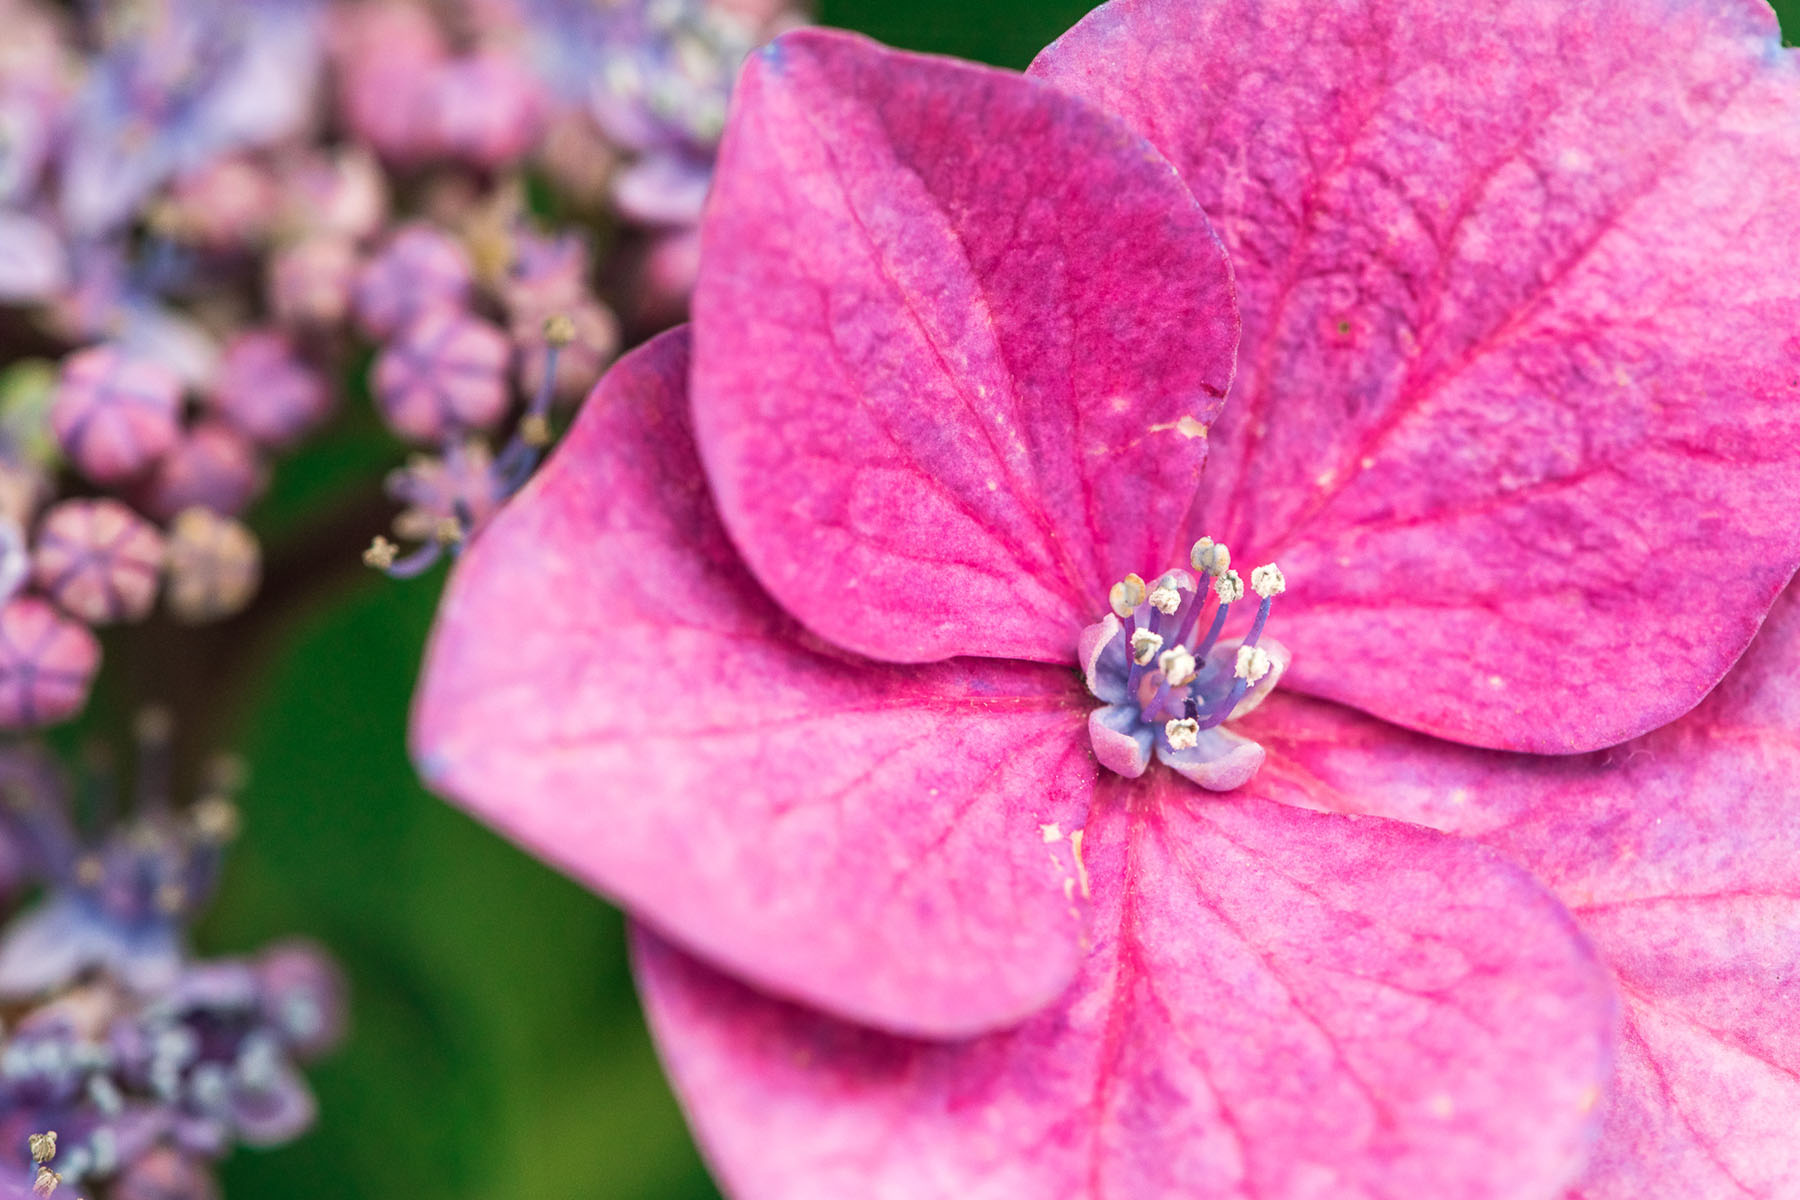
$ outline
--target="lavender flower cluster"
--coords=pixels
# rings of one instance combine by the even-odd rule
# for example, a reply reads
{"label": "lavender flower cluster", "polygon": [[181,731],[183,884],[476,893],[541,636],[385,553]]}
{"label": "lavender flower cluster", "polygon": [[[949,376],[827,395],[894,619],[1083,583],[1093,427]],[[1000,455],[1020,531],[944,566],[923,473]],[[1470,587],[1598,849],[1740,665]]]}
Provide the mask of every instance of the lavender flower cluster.
{"label": "lavender flower cluster", "polygon": [[399,515],[362,558],[396,578],[417,575],[460,548],[530,475],[552,437],[558,406],[585,395],[622,344],[681,317],[697,262],[697,227],[733,77],[750,48],[801,19],[789,0],[102,0],[72,8],[42,0],[0,0],[0,721],[14,740],[0,748],[0,884],[43,897],[0,932],[0,1190],[74,1182],[91,1198],[212,1195],[206,1164],[237,1142],[279,1143],[307,1125],[313,1105],[294,1065],[329,1045],[344,1019],[334,970],[317,950],[281,947],[249,962],[195,962],[181,932],[208,897],[234,820],[229,774],[209,773],[194,804],[171,801],[165,733],[150,732],[137,809],[79,829],[35,732],[83,712],[102,662],[99,628],[142,624],[216,624],[247,610],[263,584],[265,549],[244,519],[287,453],[320,438],[365,390],[383,424],[415,453],[387,482]]}
{"label": "lavender flower cluster", "polygon": [[[0,932],[0,1010],[8,1019],[0,1050],[0,1198],[69,1185],[114,1200],[203,1200],[217,1194],[208,1166],[236,1144],[274,1145],[291,1139],[311,1124],[315,1103],[297,1067],[337,1043],[345,1023],[344,989],[334,966],[319,949],[300,943],[279,944],[250,959],[194,960],[182,930],[212,897],[224,851],[238,824],[233,796],[243,771],[227,759],[212,764],[192,805],[172,804],[169,723],[158,709],[142,717],[135,803],[129,816],[77,826],[59,770],[43,752],[17,745],[0,757],[0,884],[14,897],[33,887],[40,895]],[[109,790],[105,780],[89,774],[89,789]]]}
{"label": "lavender flower cluster", "polygon": [[[382,420],[421,453],[393,477],[400,544],[378,537],[365,558],[393,575],[414,574],[460,544],[529,473],[549,437],[552,403],[584,395],[629,330],[651,329],[680,314],[696,261],[695,230],[732,75],[750,46],[796,18],[779,5],[678,0],[480,0],[435,4],[417,0],[136,0],[92,7],[83,23],[38,0],[0,0],[10,37],[0,55],[0,322],[9,350],[0,366],[0,728],[34,728],[80,711],[101,658],[91,627],[145,620],[161,597],[174,619],[201,624],[238,613],[258,591],[260,547],[240,517],[266,486],[272,461],[324,427],[338,407],[340,386],[375,349],[367,380]],[[553,197],[569,224],[548,228],[526,202],[533,189]]]}

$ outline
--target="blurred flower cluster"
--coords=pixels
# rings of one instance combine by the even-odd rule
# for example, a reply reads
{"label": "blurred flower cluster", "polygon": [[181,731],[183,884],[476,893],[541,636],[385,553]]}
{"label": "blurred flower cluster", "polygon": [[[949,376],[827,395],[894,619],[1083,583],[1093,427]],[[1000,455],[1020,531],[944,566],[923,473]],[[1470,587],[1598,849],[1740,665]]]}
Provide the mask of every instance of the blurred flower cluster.
{"label": "blurred flower cluster", "polygon": [[[287,457],[369,410],[412,455],[386,482],[397,516],[362,554],[369,566],[406,578],[455,553],[538,465],[563,405],[584,396],[622,345],[681,318],[697,262],[696,231],[733,78],[751,48],[802,17],[787,0],[116,0],[76,5],[0,0],[0,482],[0,729],[17,739],[1,750],[0,885],[43,899],[0,932],[0,1191],[52,1171],[92,1198],[211,1195],[205,1164],[236,1142],[281,1142],[308,1124],[312,1104],[292,1065],[328,1043],[341,1018],[332,969],[315,951],[283,948],[249,962],[192,962],[181,931],[207,898],[233,818],[231,772],[169,767],[166,731],[150,730],[135,811],[74,813],[36,731],[82,713],[102,664],[101,628],[131,625],[106,640],[179,636],[175,627],[213,624],[232,642],[278,551],[260,543],[251,508]],[[172,777],[200,780],[195,803],[174,803]],[[160,678],[178,708],[202,683]],[[127,708],[165,697],[122,696]]]}
{"label": "blurred flower cluster", "polygon": [[11,747],[0,758],[0,885],[15,899],[31,888],[38,896],[0,933],[0,1012],[7,1022],[0,1043],[0,1197],[70,1185],[72,1194],[130,1200],[197,1200],[216,1195],[208,1165],[236,1144],[274,1145],[291,1139],[311,1124],[315,1103],[296,1066],[334,1045],[344,1028],[344,994],[336,969],[321,951],[300,943],[279,944],[249,959],[195,960],[187,950],[184,927],[211,899],[225,847],[235,833],[240,766],[226,759],[207,765],[193,804],[173,804],[169,722],[162,709],[141,715],[133,803],[122,813],[109,772],[93,763],[84,774],[82,821],[53,760],[31,747]]}
{"label": "blurred flower cluster", "polygon": [[695,231],[732,77],[747,50],[797,16],[757,0],[127,0],[87,7],[84,21],[39,0],[0,0],[9,36],[0,53],[0,488],[0,726],[19,730],[60,721],[81,710],[101,658],[93,627],[146,620],[161,600],[175,621],[202,624],[235,615],[258,591],[259,542],[240,518],[265,487],[276,460],[325,428],[348,392],[369,391],[381,420],[417,453],[389,482],[401,514],[364,558],[392,575],[414,575],[463,542],[530,473],[550,437],[554,404],[583,396],[622,341],[680,317],[696,261]]}

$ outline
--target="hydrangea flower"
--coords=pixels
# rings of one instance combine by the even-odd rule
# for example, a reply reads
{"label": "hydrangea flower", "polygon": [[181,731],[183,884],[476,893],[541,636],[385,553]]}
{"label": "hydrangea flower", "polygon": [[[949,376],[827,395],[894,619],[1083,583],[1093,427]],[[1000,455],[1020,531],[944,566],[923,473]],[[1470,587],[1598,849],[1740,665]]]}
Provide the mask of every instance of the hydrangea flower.
{"label": "hydrangea flower", "polygon": [[[1501,773],[1558,768],[1450,745],[1577,753],[1639,735],[1690,709],[1741,653],[1798,562],[1794,417],[1795,233],[1780,201],[1800,179],[1793,67],[1765,13],[1644,1],[1443,12],[1420,0],[1384,7],[1149,1],[1105,7],[1046,55],[1037,72],[1116,106],[1150,141],[1041,83],[814,32],[780,39],[741,80],[708,213],[692,340],[666,337],[614,369],[549,467],[464,556],[435,635],[415,723],[420,766],[436,785],[645,919],[640,965],[653,1018],[704,1143],[736,1195],[1557,1196],[1578,1179],[1604,1116],[1591,1192],[1617,1195],[1618,1119],[1651,1069],[1611,1073],[1615,983],[1694,936],[1729,945],[1733,925],[1662,924],[1595,954],[1563,871],[1603,829],[1546,794],[1538,834],[1502,842],[1542,883],[1473,837],[1437,834],[1381,790],[1408,766],[1471,754]],[[1295,785],[1286,690],[1357,706],[1391,756],[1363,779],[1354,746],[1334,790]],[[1664,887],[1699,863],[1736,888],[1749,873],[1699,822],[1665,848],[1642,834],[1644,881]],[[1236,654],[1217,653],[1186,562],[1205,572],[1221,605],[1245,598],[1218,546],[1229,544],[1262,602]],[[1721,956],[1705,979],[1709,1015],[1743,1014],[1780,965]],[[1745,1159],[1792,1187],[1792,1149],[1711,1139],[1647,1148]],[[1231,405],[1232,283],[1188,187],[1213,214],[1235,264],[1244,335]],[[1272,699],[1240,711],[1284,655],[1258,644],[1266,623],[1293,658]],[[1665,1080],[1673,1112],[1708,1098]],[[1656,773],[1622,782],[1649,807]]]}

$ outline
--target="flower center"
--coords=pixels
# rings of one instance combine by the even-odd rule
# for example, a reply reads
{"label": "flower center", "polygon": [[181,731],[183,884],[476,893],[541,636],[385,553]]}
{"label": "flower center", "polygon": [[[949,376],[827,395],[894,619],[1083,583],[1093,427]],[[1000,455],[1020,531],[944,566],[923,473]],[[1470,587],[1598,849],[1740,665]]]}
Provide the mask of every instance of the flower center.
{"label": "flower center", "polygon": [[1225,722],[1254,708],[1274,687],[1289,658],[1284,648],[1263,636],[1274,598],[1287,588],[1283,573],[1273,563],[1252,570],[1248,589],[1261,599],[1250,629],[1242,638],[1220,641],[1230,611],[1246,597],[1246,581],[1231,567],[1228,547],[1204,537],[1192,547],[1191,562],[1208,584],[1203,588],[1187,570],[1173,569],[1148,585],[1134,573],[1113,586],[1109,598],[1112,612],[1081,632],[1080,658],[1090,692],[1105,703],[1090,715],[1090,735],[1100,763],[1123,776],[1136,777],[1147,769],[1151,755],[1203,787],[1225,791],[1247,782],[1263,762],[1262,747],[1224,728]]}

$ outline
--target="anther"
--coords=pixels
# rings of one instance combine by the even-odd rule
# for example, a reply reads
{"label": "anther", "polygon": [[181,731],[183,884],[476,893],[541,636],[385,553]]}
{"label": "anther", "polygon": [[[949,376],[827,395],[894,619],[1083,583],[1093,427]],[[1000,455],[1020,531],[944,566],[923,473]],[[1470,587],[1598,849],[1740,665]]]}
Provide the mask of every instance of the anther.
{"label": "anther", "polygon": [[551,432],[548,419],[541,415],[533,413],[522,417],[519,426],[519,437],[524,444],[534,449],[541,449],[548,446],[551,439]]}
{"label": "anther", "polygon": [[236,805],[222,796],[214,794],[203,797],[194,804],[191,814],[195,830],[201,838],[210,843],[223,844],[234,840],[239,832],[241,821]]}
{"label": "anther", "polygon": [[439,544],[446,546],[460,545],[465,535],[465,529],[461,520],[453,516],[447,516],[440,519],[436,524],[434,531],[435,538]]}
{"label": "anther", "polygon": [[1165,615],[1172,615],[1179,609],[1181,602],[1180,592],[1174,587],[1164,583],[1160,583],[1148,593],[1148,603],[1159,612]]}
{"label": "anther", "polygon": [[76,862],[74,871],[76,882],[83,886],[90,887],[98,885],[104,877],[105,871],[102,860],[96,854],[84,855]]}
{"label": "anther", "polygon": [[398,546],[385,537],[377,535],[363,552],[362,559],[365,565],[378,570],[385,570],[392,567],[398,556]]}
{"label": "anther", "polygon": [[1215,577],[1215,590],[1221,603],[1230,604],[1242,599],[1245,593],[1244,581],[1236,571],[1226,570]]}
{"label": "anther", "polygon": [[574,342],[577,332],[574,322],[568,315],[559,313],[551,316],[544,322],[543,331],[546,345],[559,349],[566,347]]}
{"label": "anther", "polygon": [[1144,581],[1139,575],[1132,573],[1113,585],[1109,593],[1109,604],[1114,614],[1122,620],[1129,618],[1138,606],[1144,602],[1147,593]]}
{"label": "anther", "polygon": [[1193,749],[1198,743],[1199,724],[1196,719],[1184,718],[1167,721],[1163,729],[1171,749],[1176,750]]}
{"label": "anther", "polygon": [[32,1161],[39,1164],[50,1161],[55,1157],[57,1144],[57,1133],[53,1130],[40,1134],[32,1134],[27,1138]]}
{"label": "anther", "polygon": [[1183,688],[1194,680],[1196,673],[1196,662],[1192,653],[1186,646],[1178,645],[1172,649],[1163,652],[1158,659],[1159,668],[1165,675],[1168,685],[1173,688]]}
{"label": "anther", "polygon": [[1284,575],[1276,564],[1270,563],[1252,570],[1250,585],[1253,590],[1264,599],[1268,599],[1285,591],[1286,583]]}
{"label": "anther", "polygon": [[1138,630],[1132,634],[1130,642],[1132,659],[1138,666],[1145,666],[1155,659],[1163,644],[1162,636],[1148,630]]}
{"label": "anther", "polygon": [[1229,569],[1230,561],[1230,552],[1224,544],[1216,542],[1209,537],[1203,537],[1193,545],[1191,552],[1191,562],[1194,568],[1216,579]]}
{"label": "anther", "polygon": [[1269,672],[1272,664],[1268,653],[1259,646],[1244,645],[1239,647],[1235,667],[1236,677],[1254,685]]}

